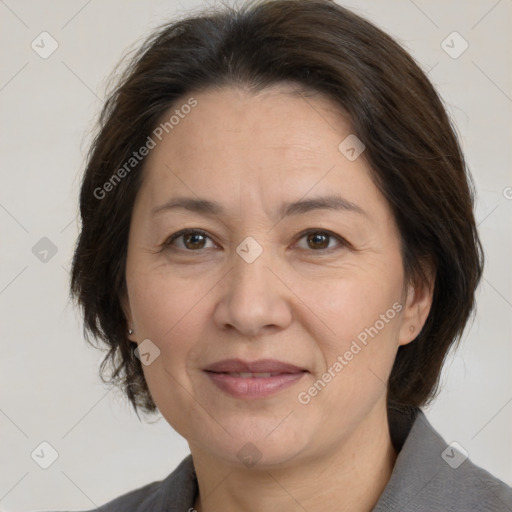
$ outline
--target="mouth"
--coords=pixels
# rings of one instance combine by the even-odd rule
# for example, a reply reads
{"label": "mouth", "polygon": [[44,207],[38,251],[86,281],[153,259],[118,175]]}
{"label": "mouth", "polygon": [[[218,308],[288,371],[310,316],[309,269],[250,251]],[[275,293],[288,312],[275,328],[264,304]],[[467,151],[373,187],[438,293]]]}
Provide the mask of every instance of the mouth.
{"label": "mouth", "polygon": [[261,399],[284,390],[292,386],[302,379],[307,370],[291,364],[275,360],[260,360],[252,362],[248,362],[237,359],[218,361],[203,370],[214,385],[223,392],[231,396],[242,399]]}
{"label": "mouth", "polygon": [[257,373],[249,372],[242,372],[238,373],[234,372],[212,372],[215,373],[220,373],[234,377],[241,378],[265,378],[274,377],[278,375],[282,375],[284,373],[276,372],[278,373],[262,372]]}

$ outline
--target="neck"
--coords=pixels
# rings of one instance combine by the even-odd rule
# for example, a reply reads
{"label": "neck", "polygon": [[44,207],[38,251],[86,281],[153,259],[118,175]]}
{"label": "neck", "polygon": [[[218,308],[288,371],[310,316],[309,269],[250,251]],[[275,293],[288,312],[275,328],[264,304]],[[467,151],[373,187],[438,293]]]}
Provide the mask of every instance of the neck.
{"label": "neck", "polygon": [[390,478],[397,456],[392,444],[389,431],[385,404],[376,407],[357,427],[354,432],[326,452],[307,459],[300,459],[300,455],[285,467],[278,467],[266,469],[232,467],[211,457],[196,446],[190,446],[199,486],[199,495],[195,504],[196,512],[232,512],[242,510],[249,512],[265,510],[283,512],[301,510],[316,512],[329,510],[335,502],[337,511],[368,512],[374,507]]}

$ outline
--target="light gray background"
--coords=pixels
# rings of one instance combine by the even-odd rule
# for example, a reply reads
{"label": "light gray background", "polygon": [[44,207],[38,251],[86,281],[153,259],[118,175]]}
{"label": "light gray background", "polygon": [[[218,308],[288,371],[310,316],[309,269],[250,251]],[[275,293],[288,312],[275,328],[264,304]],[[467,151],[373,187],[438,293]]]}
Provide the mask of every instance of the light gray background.
{"label": "light gray background", "polygon": [[[70,1],[0,0],[0,43],[2,50],[0,77],[1,126],[0,137],[1,178],[0,201],[1,250],[0,297],[1,326],[0,411],[0,507],[4,510],[89,509],[143,484],[165,477],[189,451],[186,443],[161,419],[152,424],[141,423],[124,399],[101,384],[96,372],[102,354],[83,343],[80,318],[68,301],[68,274],[77,228],[77,196],[89,135],[104,97],[106,80],[126,49],[135,47],[151,30],[166,19],[203,4],[195,1],[76,0]],[[512,204],[511,146],[512,82],[510,57],[512,25],[512,0],[368,0],[339,2],[354,9],[399,39],[419,61],[441,93],[454,120],[478,188],[477,218],[488,261],[478,297],[478,314],[455,357],[449,356],[443,374],[444,390],[433,406],[426,410],[427,416],[448,442],[457,441],[468,451],[472,460],[512,485],[512,296],[511,283],[512,239],[510,227]],[[29,455],[43,441],[49,442],[60,454],[54,465],[43,471]],[[48,31],[60,46],[48,59],[42,59],[30,46],[42,31]],[[451,32],[458,31],[470,46],[458,59],[451,58],[440,45]],[[49,237],[59,251],[44,264],[31,250],[42,237]]]}

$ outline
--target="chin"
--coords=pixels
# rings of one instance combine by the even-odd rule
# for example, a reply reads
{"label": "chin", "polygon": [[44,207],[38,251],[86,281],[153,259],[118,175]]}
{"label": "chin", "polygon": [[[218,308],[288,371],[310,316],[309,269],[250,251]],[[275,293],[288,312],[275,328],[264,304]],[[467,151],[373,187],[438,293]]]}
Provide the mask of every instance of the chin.
{"label": "chin", "polygon": [[215,459],[224,461],[230,466],[260,469],[269,469],[279,467],[285,467],[300,454],[307,450],[310,441],[303,425],[288,425],[279,432],[276,428],[280,421],[256,421],[252,418],[247,418],[247,422],[242,421],[235,423],[226,422],[224,426],[230,435],[223,431],[219,437],[208,435],[200,434],[201,438],[196,443],[201,451],[207,452]]}
{"label": "chin", "polygon": [[265,443],[264,445],[260,442],[253,443],[252,441],[246,441],[245,443],[241,443],[241,447],[235,451],[233,446],[226,447],[225,451],[211,454],[216,458],[224,459],[228,464],[234,467],[251,469],[256,470],[268,470],[287,467],[300,453],[296,446],[284,445],[281,442],[277,447],[275,443]]}

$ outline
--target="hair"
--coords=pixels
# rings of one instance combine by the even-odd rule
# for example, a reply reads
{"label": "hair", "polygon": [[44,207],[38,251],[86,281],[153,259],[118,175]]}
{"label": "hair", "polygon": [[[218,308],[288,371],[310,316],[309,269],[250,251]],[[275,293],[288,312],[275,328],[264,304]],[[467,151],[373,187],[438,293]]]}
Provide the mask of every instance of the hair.
{"label": "hair", "polygon": [[[94,140],[89,151],[80,194],[81,229],[72,262],[71,293],[83,312],[85,339],[100,339],[109,348],[99,370],[103,381],[120,387],[135,409],[150,413],[157,410],[148,388],[140,362],[127,335],[127,322],[120,302],[126,293],[125,269],[129,228],[134,201],[141,183],[144,160],[109,187],[108,199],[104,199],[107,183],[146,142],[166,111],[192,92],[231,86],[248,88],[254,92],[287,82],[327,96],[349,115],[353,131],[365,146],[364,156],[376,185],[388,201],[400,233],[404,273],[408,281],[434,287],[432,305],[426,322],[414,341],[399,348],[388,382],[388,405],[422,406],[428,404],[438,392],[441,367],[451,346],[458,343],[474,307],[475,291],[482,274],[483,254],[473,215],[474,189],[454,128],[435,89],[413,58],[390,36],[356,14],[328,0],[262,0],[240,6],[200,12],[159,27],[138,49],[103,106]],[[434,271],[433,283],[429,281],[429,269]]]}

